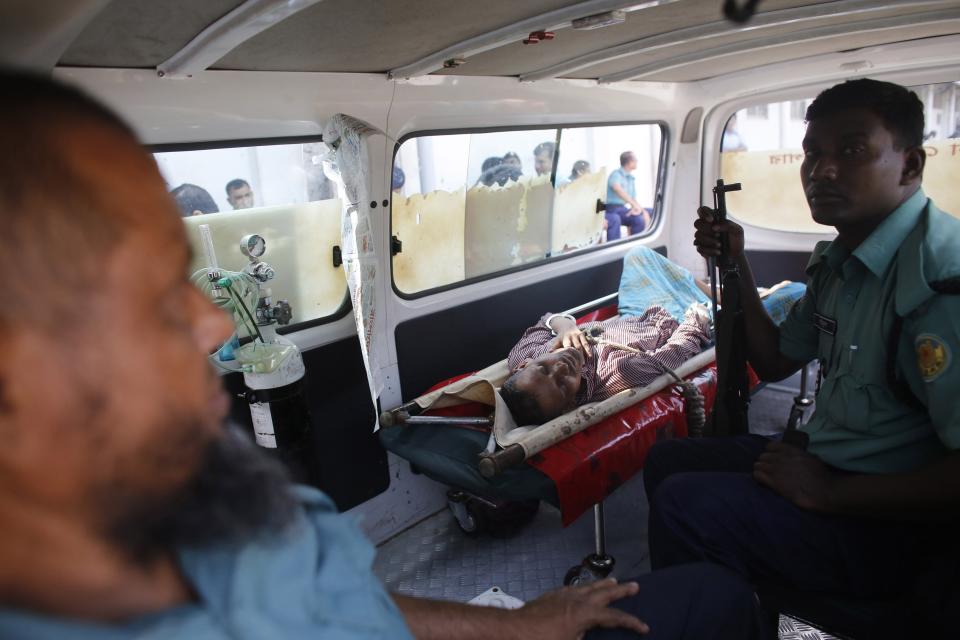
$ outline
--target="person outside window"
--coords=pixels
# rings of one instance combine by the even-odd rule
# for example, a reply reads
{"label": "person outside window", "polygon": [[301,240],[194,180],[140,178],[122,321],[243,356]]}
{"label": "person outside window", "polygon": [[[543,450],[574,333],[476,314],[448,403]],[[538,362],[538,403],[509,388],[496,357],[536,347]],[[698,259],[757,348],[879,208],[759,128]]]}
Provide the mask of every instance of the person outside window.
{"label": "person outside window", "polygon": [[219,209],[209,192],[197,185],[189,183],[185,183],[173,189],[170,193],[180,210],[183,217],[193,216],[219,212]]}
{"label": "person outside window", "polygon": [[721,152],[734,152],[747,151],[748,149],[741,135],[737,129],[737,115],[733,114],[729,119],[726,124],[723,134],[721,144]]}
{"label": "person outside window", "polygon": [[556,144],[552,141],[543,141],[534,148],[534,154],[535,162],[534,167],[537,175],[552,175],[554,157],[556,149]]}
{"label": "person outside window", "polygon": [[503,165],[511,167],[522,174],[522,163],[518,155],[514,152],[511,151],[506,153],[503,157],[501,162]]}
{"label": "person outside window", "polygon": [[399,166],[395,166],[392,172],[391,189],[394,194],[402,195],[404,184],[405,186],[405,172]]}
{"label": "person outside window", "polygon": [[232,206],[234,210],[240,210],[254,207],[254,196],[251,188],[248,182],[242,179],[238,178],[228,182],[225,188],[228,203]]}
{"label": "person outside window", "polygon": [[591,169],[590,163],[585,160],[578,160],[573,163],[569,177],[561,182],[561,184],[569,184],[586,174],[590,173]]}
{"label": "person outside window", "polygon": [[635,177],[631,174],[637,167],[637,157],[632,151],[626,151],[620,154],[620,167],[611,173],[608,179],[605,220],[607,227],[607,241],[619,240],[621,236],[621,225],[626,225],[629,230],[629,235],[635,235],[647,229],[651,222],[650,212],[639,204],[636,199]]}

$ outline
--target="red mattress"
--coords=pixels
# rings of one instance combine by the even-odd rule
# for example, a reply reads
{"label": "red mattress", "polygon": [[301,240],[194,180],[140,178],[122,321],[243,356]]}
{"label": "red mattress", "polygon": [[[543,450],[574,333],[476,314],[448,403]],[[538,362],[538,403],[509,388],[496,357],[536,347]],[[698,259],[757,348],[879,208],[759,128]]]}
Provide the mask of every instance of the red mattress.
{"label": "red mattress", "polygon": [[[526,462],[549,477],[556,486],[564,526],[569,525],[588,509],[604,499],[643,468],[647,453],[654,442],[667,438],[687,436],[683,398],[676,386],[672,386],[560,442],[532,457]],[[688,378],[694,382],[704,396],[707,413],[711,411],[716,393],[716,367],[711,364]],[[490,409],[473,403],[455,407],[429,412],[436,415],[483,415]],[[616,306],[609,306],[579,318],[578,323],[602,320],[616,315]],[[431,390],[440,388],[469,374],[465,374],[437,384]],[[757,385],[758,379],[750,369],[751,388]]]}

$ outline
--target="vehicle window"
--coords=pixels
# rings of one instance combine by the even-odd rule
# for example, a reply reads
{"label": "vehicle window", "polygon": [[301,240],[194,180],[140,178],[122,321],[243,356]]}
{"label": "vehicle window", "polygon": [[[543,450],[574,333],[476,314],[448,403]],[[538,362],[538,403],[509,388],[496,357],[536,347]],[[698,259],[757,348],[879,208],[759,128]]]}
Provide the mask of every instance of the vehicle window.
{"label": "vehicle window", "polygon": [[[754,105],[737,111],[728,119],[722,136],[720,157],[721,176],[725,181],[743,183],[743,191],[726,194],[730,215],[742,222],[760,227],[789,232],[830,232],[831,228],[813,223],[798,178],[803,155],[801,145],[805,130],[805,112],[813,96],[807,99]],[[960,191],[955,178],[960,167],[960,81],[911,87],[924,103],[926,127],[924,141],[927,159],[923,183],[924,192],[941,208],[960,217]]]}
{"label": "vehicle window", "polygon": [[260,235],[267,243],[261,260],[273,267],[276,276],[264,285],[270,288],[274,300],[287,300],[292,308],[292,324],[333,316],[345,303],[347,287],[342,268],[334,266],[334,247],[340,243],[341,202],[337,197],[336,186],[323,174],[319,142],[157,152],[154,156],[182,215],[193,251],[192,272],[207,266],[199,232],[199,224],[209,224],[219,268],[241,272],[251,260],[240,251],[241,239],[250,234]]}
{"label": "vehicle window", "polygon": [[943,83],[911,87],[924,102],[925,110],[925,148],[927,156],[923,180],[923,189],[939,208],[960,218],[960,186],[957,181],[957,177],[960,173],[960,81],[951,83]]}
{"label": "vehicle window", "polygon": [[[427,135],[406,139],[399,147],[394,160],[392,213],[392,233],[402,246],[392,260],[395,287],[403,294],[416,294],[615,241],[649,234],[654,226],[662,139],[661,125],[643,124]],[[621,168],[621,154],[627,162]]]}

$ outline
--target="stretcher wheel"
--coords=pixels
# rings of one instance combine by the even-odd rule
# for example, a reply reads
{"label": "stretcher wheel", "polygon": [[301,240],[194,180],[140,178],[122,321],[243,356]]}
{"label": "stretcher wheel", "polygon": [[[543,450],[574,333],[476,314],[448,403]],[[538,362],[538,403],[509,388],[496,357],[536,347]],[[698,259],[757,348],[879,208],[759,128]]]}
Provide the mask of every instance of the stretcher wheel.
{"label": "stretcher wheel", "polygon": [[482,518],[481,514],[477,512],[474,501],[470,499],[468,495],[460,491],[454,490],[448,490],[447,494],[448,500],[448,506],[453,514],[458,527],[464,534],[472,536],[477,534],[482,528]]}
{"label": "stretcher wheel", "polygon": [[495,503],[483,498],[455,489],[450,489],[447,493],[449,507],[454,516],[458,526],[465,534],[472,535],[479,533],[485,533],[497,538],[508,538],[514,536],[535,517],[539,507],[539,499],[531,499]]}
{"label": "stretcher wheel", "polygon": [[610,555],[599,556],[595,554],[591,554],[585,558],[583,562],[570,568],[565,575],[563,583],[566,586],[576,586],[589,584],[608,577],[612,571],[614,566],[614,560]]}
{"label": "stretcher wheel", "polygon": [[483,529],[482,520],[479,514],[468,503],[466,510],[466,515],[463,519],[457,518],[457,522],[458,526],[463,533],[467,535],[475,535]]}

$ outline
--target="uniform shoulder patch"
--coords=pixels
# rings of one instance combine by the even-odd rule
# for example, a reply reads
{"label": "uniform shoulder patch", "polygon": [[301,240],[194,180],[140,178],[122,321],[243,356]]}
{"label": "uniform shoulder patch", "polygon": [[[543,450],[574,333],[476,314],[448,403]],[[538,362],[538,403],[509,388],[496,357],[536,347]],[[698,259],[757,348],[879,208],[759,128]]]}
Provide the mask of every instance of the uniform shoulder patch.
{"label": "uniform shoulder patch", "polygon": [[915,340],[915,347],[918,369],[924,382],[932,382],[948,369],[951,363],[952,355],[949,347],[942,338],[934,334],[925,333],[917,336]]}

